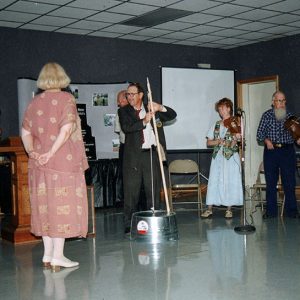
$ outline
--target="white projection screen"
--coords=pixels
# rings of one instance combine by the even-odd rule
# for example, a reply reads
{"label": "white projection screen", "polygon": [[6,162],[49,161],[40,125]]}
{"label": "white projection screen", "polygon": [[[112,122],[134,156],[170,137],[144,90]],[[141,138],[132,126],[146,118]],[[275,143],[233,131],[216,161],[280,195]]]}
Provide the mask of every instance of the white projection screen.
{"label": "white projection screen", "polygon": [[177,113],[177,117],[175,121],[164,127],[167,143],[168,150],[196,150],[207,149],[206,142],[206,136],[209,129],[219,118],[218,114],[215,110],[215,103],[223,97],[229,97],[234,103],[234,70],[228,70],[197,69],[185,68],[181,68],[161,67],[162,93],[162,103],[173,108]]}

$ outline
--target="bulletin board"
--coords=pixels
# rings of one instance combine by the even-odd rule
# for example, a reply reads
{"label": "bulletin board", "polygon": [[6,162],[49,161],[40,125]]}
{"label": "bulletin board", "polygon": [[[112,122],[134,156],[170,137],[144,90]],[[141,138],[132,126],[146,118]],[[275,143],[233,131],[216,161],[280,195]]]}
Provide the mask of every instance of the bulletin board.
{"label": "bulletin board", "polygon": [[[87,124],[91,127],[92,134],[95,138],[96,144],[96,151],[97,159],[103,159],[118,158],[118,147],[116,147],[119,142],[119,137],[114,131],[114,122],[118,107],[117,106],[117,95],[119,91],[127,88],[128,83],[124,82],[122,83],[78,84],[71,84],[70,87],[77,103],[87,104],[86,105]],[[35,79],[21,78],[17,80],[18,90],[18,98],[19,120],[20,129],[22,122],[24,113],[27,106],[37,91],[36,81]]]}

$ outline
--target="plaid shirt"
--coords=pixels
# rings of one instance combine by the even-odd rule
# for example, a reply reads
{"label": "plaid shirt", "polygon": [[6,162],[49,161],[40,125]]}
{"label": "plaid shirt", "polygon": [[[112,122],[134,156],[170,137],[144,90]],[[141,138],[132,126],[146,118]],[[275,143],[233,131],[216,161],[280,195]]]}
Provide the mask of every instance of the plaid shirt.
{"label": "plaid shirt", "polygon": [[263,141],[267,138],[271,140],[273,144],[274,143],[291,144],[295,143],[289,131],[284,128],[284,123],[286,119],[292,115],[291,113],[287,112],[287,116],[284,120],[280,121],[276,120],[275,116],[274,111],[273,109],[270,109],[264,113],[263,114],[258,127],[257,132],[257,140],[259,141]]}

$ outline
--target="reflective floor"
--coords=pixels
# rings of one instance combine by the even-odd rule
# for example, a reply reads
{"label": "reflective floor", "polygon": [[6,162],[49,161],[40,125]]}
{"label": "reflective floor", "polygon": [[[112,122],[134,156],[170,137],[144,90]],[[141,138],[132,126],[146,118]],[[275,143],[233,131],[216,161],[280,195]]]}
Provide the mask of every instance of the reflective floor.
{"label": "reflective floor", "polygon": [[74,240],[66,242],[65,253],[67,257],[80,262],[80,266],[75,269],[65,269],[57,273],[42,269],[41,260],[43,251],[41,243],[16,246],[4,241],[0,240],[0,299],[98,299],[102,300],[135,299],[163,299],[167,300],[220,299],[224,300],[271,299],[300,299],[300,219],[276,219],[262,220],[259,209],[254,215],[255,233],[239,235],[232,229],[240,223],[240,210],[234,211],[235,217],[230,221],[224,219],[224,210],[215,211],[213,219],[201,220],[195,211],[177,211],[176,218],[180,237],[178,241],[155,244],[133,241],[123,235],[122,213],[113,211],[96,211],[96,237],[83,240]]}

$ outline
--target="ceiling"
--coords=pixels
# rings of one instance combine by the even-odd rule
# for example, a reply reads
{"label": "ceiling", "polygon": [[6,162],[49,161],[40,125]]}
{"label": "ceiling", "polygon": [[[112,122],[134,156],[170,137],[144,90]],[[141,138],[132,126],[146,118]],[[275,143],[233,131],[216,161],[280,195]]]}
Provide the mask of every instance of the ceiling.
{"label": "ceiling", "polygon": [[300,34],[300,0],[126,0],[38,0],[32,1],[0,0],[0,27],[6,27],[92,36],[154,42],[181,45],[198,46],[225,49],[229,49],[241,46],[282,37]]}

